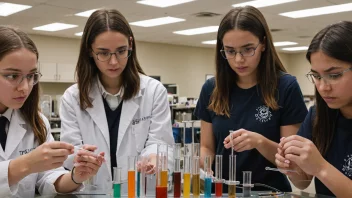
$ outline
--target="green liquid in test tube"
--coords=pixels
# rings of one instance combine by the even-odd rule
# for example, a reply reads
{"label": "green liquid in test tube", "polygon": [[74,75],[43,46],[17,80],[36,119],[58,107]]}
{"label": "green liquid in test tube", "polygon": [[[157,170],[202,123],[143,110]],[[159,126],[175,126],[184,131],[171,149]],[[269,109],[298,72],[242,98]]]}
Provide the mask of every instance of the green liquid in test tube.
{"label": "green liquid in test tube", "polygon": [[113,194],[114,198],[120,198],[121,196],[121,168],[119,167],[113,167],[114,176],[113,189]]}

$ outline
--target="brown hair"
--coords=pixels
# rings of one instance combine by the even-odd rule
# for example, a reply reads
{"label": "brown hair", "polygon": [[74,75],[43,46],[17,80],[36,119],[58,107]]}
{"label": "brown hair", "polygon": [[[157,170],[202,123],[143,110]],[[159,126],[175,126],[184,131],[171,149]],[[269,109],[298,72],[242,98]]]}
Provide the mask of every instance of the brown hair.
{"label": "brown hair", "polygon": [[[328,56],[338,60],[352,64],[352,39],[350,35],[352,35],[352,22],[347,21],[343,21],[326,27],[317,33],[311,42],[306,55],[307,60],[311,63],[311,55],[316,52],[320,51]],[[333,139],[334,133],[336,129],[337,116],[340,110],[336,109],[330,109],[315,87],[316,109],[316,115],[313,120],[312,141],[317,147],[320,152],[325,155],[328,150]]]}
{"label": "brown hair", "polygon": [[[43,120],[40,115],[39,111],[39,107],[40,89],[39,84],[34,85],[30,94],[24,104],[20,109],[20,111],[23,116],[25,120],[31,127],[35,136],[39,141],[40,144],[45,143],[47,136],[47,131],[46,126]],[[38,51],[33,41],[29,38],[27,34],[18,29],[12,27],[4,26],[0,26],[0,60],[8,54],[12,52],[23,48],[27,49],[36,54],[38,60],[39,56]]]}
{"label": "brown hair", "polygon": [[132,37],[132,50],[131,54],[128,58],[128,61],[126,67],[121,75],[122,77],[122,86],[129,89],[125,91],[122,99],[127,100],[132,98],[138,93],[140,86],[140,79],[139,74],[145,74],[140,65],[137,59],[136,52],[136,47],[134,37],[131,29],[125,17],[118,11],[113,9],[109,10],[102,9],[94,12],[89,18],[85,26],[82,37],[78,62],[76,68],[76,74],[78,81],[80,100],[80,108],[85,109],[93,106],[89,98],[89,93],[96,77],[100,71],[99,70],[90,54],[92,51],[91,46],[97,36],[102,33],[108,31],[116,31],[124,35],[128,38]]}
{"label": "brown hair", "polygon": [[216,72],[215,87],[211,96],[209,109],[213,111],[218,115],[225,115],[230,118],[230,110],[229,106],[230,96],[230,91],[235,84],[238,78],[238,76],[230,66],[227,60],[223,58],[220,52],[223,48],[223,44],[222,40],[225,34],[229,31],[237,29],[250,32],[260,39],[261,43],[265,44],[266,48],[261,57],[258,67],[257,78],[260,89],[264,99],[264,103],[273,110],[278,110],[279,107],[275,98],[277,91],[278,80],[280,76],[280,72],[286,72],[286,70],[283,66],[280,60],[273,44],[273,40],[269,29],[265,19],[261,12],[257,9],[251,6],[247,6],[245,7],[240,7],[230,10],[222,20],[218,29],[216,51]]}

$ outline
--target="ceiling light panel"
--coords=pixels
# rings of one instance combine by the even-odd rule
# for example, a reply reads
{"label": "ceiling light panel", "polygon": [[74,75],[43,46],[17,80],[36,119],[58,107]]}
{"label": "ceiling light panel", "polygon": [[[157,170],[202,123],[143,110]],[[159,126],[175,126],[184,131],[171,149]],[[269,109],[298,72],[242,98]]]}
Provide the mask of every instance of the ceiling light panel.
{"label": "ceiling light panel", "polygon": [[294,11],[290,12],[280,13],[279,15],[288,17],[293,18],[301,18],[315,16],[330,14],[344,12],[352,11],[352,3],[346,3],[348,4],[344,4],[329,6],[321,7],[309,9]]}
{"label": "ceiling light panel", "polygon": [[237,7],[252,6],[258,8],[272,6],[282,4],[298,1],[300,0],[253,0],[255,1],[250,1],[242,3],[232,5],[233,7]]}
{"label": "ceiling light panel", "polygon": [[140,0],[142,1],[137,1],[137,3],[151,6],[164,8],[167,7],[173,6],[177,5],[191,2],[196,0]]}
{"label": "ceiling light panel", "polygon": [[178,31],[172,32],[176,34],[187,35],[193,35],[204,34],[208,33],[217,32],[219,27],[220,26],[209,26],[205,27],[191,29]]}
{"label": "ceiling light panel", "polygon": [[10,3],[0,2],[0,16],[8,16],[21,11],[31,8],[33,6],[17,4]]}
{"label": "ceiling light panel", "polygon": [[63,30],[72,28],[77,27],[77,25],[61,23],[53,23],[49,24],[46,25],[40,26],[33,28],[33,30],[45,31],[49,31],[51,32]]}
{"label": "ceiling light panel", "polygon": [[167,16],[169,17],[164,17],[152,19],[140,21],[129,23],[132,25],[144,27],[150,27],[162,25],[174,23],[185,21],[185,19],[177,18]]}

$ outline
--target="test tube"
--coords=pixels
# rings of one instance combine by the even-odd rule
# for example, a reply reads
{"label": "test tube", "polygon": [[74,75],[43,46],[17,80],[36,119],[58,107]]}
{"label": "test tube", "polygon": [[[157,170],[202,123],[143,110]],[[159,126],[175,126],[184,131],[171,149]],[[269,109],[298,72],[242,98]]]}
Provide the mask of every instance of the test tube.
{"label": "test tube", "polygon": [[183,125],[183,140],[185,146],[186,143],[186,127],[187,121],[182,121]]}
{"label": "test tube", "polygon": [[231,198],[235,198],[236,196],[236,155],[230,155],[229,158],[229,174],[228,191],[228,197]]}
{"label": "test tube", "polygon": [[113,167],[113,173],[114,177],[113,186],[113,194],[114,198],[120,198],[121,196],[121,168],[119,167]]}
{"label": "test tube", "polygon": [[193,122],[192,120],[188,122],[191,123],[191,127],[192,139],[192,143],[194,143],[194,121]]}
{"label": "test tube", "polygon": [[158,144],[157,149],[157,167],[156,176],[157,180],[156,189],[156,198],[165,198],[167,197],[168,177],[168,145],[166,144]]}
{"label": "test tube", "polygon": [[216,155],[215,162],[215,196],[218,197],[222,197],[223,187],[222,170],[222,164],[223,156],[221,155]]}
{"label": "test tube", "polygon": [[183,188],[183,197],[190,197],[191,182],[191,156],[184,155],[184,166],[183,181],[184,179]]}
{"label": "test tube", "polygon": [[135,181],[136,163],[136,156],[129,156],[128,159],[128,197],[135,197]]}
{"label": "test tube", "polygon": [[252,172],[250,171],[243,171],[243,196],[246,197],[250,197],[251,195],[251,186],[252,188],[251,180],[251,176]]}
{"label": "test tube", "polygon": [[211,156],[209,155],[205,157],[204,164],[205,177],[204,182],[204,197],[211,197],[212,182],[212,178],[211,161]]}
{"label": "test tube", "polygon": [[181,197],[181,171],[180,167],[181,151],[181,145],[180,143],[176,143],[174,146],[174,171],[173,175],[174,187],[174,197]]}
{"label": "test tube", "polygon": [[200,157],[200,144],[198,143],[193,143],[192,152],[193,155],[191,156],[196,157],[194,156],[199,157]]}
{"label": "test tube", "polygon": [[199,157],[193,157],[192,167],[192,189],[193,197],[199,197],[200,195],[200,170],[199,161]]}
{"label": "test tube", "polygon": [[139,157],[138,155],[137,168],[137,197],[145,197],[146,191],[145,193],[146,181],[146,171],[145,169],[147,164],[148,158],[148,157],[140,155]]}

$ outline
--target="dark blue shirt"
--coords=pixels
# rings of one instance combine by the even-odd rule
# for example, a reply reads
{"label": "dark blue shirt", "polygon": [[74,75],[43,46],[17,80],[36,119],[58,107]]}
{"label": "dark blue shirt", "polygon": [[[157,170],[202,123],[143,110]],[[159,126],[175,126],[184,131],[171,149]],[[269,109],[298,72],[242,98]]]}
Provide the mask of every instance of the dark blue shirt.
{"label": "dark blue shirt", "polygon": [[[278,143],[280,139],[280,126],[291,125],[303,122],[308,110],[305,105],[301,91],[297,82],[296,78],[288,74],[283,74],[280,78],[278,84],[276,98],[280,109],[275,111],[265,105],[261,91],[258,85],[248,89],[242,89],[235,85],[232,89],[230,95],[230,117],[221,116],[208,109],[211,94],[215,86],[215,79],[213,78],[206,81],[202,88],[200,96],[195,110],[195,114],[199,119],[212,124],[215,140],[216,155],[223,155],[223,178],[228,180],[229,161],[228,160],[231,153],[231,149],[225,149],[223,143],[224,139],[228,136],[230,130],[237,130],[242,128],[254,132],[256,132],[273,141]],[[269,185],[283,191],[290,192],[291,188],[286,176],[278,172],[268,171],[264,170],[266,166],[273,167],[275,166],[259,153],[255,148],[250,150],[237,153],[236,180],[242,182],[242,171],[252,171],[252,183],[260,183]],[[261,188],[257,187],[252,190],[268,190],[265,188]],[[224,191],[228,190],[225,186]]]}
{"label": "dark blue shirt", "polygon": [[[332,142],[327,152],[323,157],[332,165],[347,177],[352,179],[352,119],[347,119],[339,112],[337,116],[332,119],[336,119],[336,127],[333,138]],[[313,127],[312,122],[314,120],[315,112],[315,107],[311,107],[308,114],[297,135],[299,135],[308,139],[312,140],[312,131]],[[321,194],[331,196],[335,196],[319,179],[315,178],[315,186],[317,194]]]}

